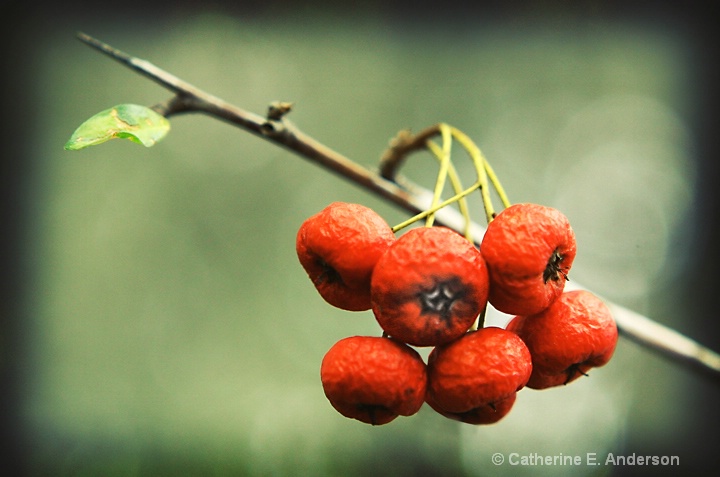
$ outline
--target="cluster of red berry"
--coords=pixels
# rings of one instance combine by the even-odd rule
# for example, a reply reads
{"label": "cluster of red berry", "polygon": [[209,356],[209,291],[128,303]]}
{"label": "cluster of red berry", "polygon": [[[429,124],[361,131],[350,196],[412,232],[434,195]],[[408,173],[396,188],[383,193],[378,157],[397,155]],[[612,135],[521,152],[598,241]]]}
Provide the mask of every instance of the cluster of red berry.
{"label": "cluster of red berry", "polygon": [[[462,235],[442,226],[413,228],[396,238],[392,228],[376,212],[362,205],[336,202],[305,221],[297,233],[296,248],[299,260],[322,297],[332,305],[350,311],[372,310],[384,336],[354,336],[340,340],[327,352],[320,367],[323,391],[334,408],[346,417],[377,425],[417,413],[424,402],[445,417],[473,424],[496,423],[512,409],[518,391],[524,387],[540,389],[569,383],[591,368],[607,364],[615,348],[618,330],[605,304],[587,291],[563,291],[576,251],[575,237],[566,217],[556,209],[534,204],[515,204],[503,210],[490,222],[479,249]],[[514,316],[506,329],[482,326],[487,304]],[[426,363],[414,347],[433,346]]]}

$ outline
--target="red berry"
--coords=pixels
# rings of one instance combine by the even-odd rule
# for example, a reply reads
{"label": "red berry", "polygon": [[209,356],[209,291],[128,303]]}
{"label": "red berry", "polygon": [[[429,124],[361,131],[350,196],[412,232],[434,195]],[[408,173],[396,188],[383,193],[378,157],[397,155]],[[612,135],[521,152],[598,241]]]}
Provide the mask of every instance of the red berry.
{"label": "red berry", "polygon": [[597,297],[588,291],[578,290],[563,293],[549,308],[535,315],[514,317],[507,326],[507,329],[516,333],[528,345],[533,363],[533,371],[526,387],[540,389],[566,384],[585,374],[591,368],[605,365],[612,358],[618,338],[617,326],[607,306]]}
{"label": "red berry", "polygon": [[499,327],[486,327],[466,334],[456,341],[434,348],[428,358],[428,395],[426,399],[432,407],[461,418],[484,420],[489,412],[486,408],[498,410],[513,403],[504,402],[525,386],[532,372],[531,356],[527,347],[517,335]]}
{"label": "red berry", "polygon": [[422,227],[409,230],[397,240],[378,261],[372,276],[371,285],[372,308],[378,322],[386,333],[397,339],[415,346],[431,346],[450,342],[462,336],[473,324],[486,305],[488,290],[488,275],[482,256],[472,243],[454,231],[444,227]]}
{"label": "red berry", "polygon": [[456,420],[464,423],[476,425],[492,424],[499,421],[509,413],[516,401],[517,393],[510,394],[510,396],[495,402],[490,405],[481,406],[462,413],[455,413],[446,411],[438,406],[434,401],[429,393],[426,396],[426,401],[431,408],[440,414],[450,419]]}
{"label": "red berry", "polygon": [[375,425],[385,424],[395,419],[398,415],[409,416],[418,412],[424,401],[427,383],[426,366],[418,352],[407,345],[389,338],[379,337],[355,336],[340,340],[326,353],[321,365],[321,380],[325,394],[333,407],[344,416]]}
{"label": "red berry", "polygon": [[335,202],[307,220],[301,225],[296,238],[296,250],[300,262],[320,294],[328,303],[339,308],[351,311],[370,310],[370,278],[376,262],[395,239],[392,229],[377,213],[365,206],[351,203]]}
{"label": "red berry", "polygon": [[574,233],[566,216],[556,209],[536,204],[522,203],[510,206],[501,212],[491,221],[483,238],[480,249],[489,269],[490,283],[489,302],[498,310],[509,314],[526,315],[537,313],[551,304],[563,291],[568,274],[576,254],[576,242]]}

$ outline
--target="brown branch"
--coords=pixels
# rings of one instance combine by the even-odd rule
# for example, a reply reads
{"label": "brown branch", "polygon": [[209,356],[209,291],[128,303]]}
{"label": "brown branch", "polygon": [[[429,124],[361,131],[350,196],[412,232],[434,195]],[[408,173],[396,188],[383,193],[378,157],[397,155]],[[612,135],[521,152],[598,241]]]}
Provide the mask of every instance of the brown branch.
{"label": "brown branch", "polygon": [[433,137],[440,134],[440,129],[438,125],[433,125],[414,135],[408,130],[402,130],[391,141],[389,146],[381,157],[380,161],[379,172],[382,177],[391,180],[395,180],[397,173],[405,158],[411,153],[415,151],[424,149],[428,140]]}
{"label": "brown branch", "polygon": [[[79,33],[78,38],[87,44],[175,93],[173,97],[152,107],[167,117],[177,114],[199,112],[226,121],[296,153],[300,156],[329,170],[393,203],[411,213],[415,214],[427,209],[432,201],[432,192],[396,175],[404,158],[411,152],[425,147],[426,141],[439,132],[437,126],[432,126],[415,135],[403,130],[392,142],[381,160],[379,173],[370,170],[329,148],[301,131],[285,118],[291,107],[288,103],[274,103],[265,117],[245,111],[199,89],[147,61],[129,55],[83,33]],[[606,300],[613,313],[621,335],[659,354],[708,376],[716,382],[720,382],[720,354],[673,330],[633,311]],[[465,221],[455,208],[443,208],[436,213],[436,222],[461,232]],[[485,228],[473,222],[470,229],[473,236],[481,238]],[[571,282],[572,288],[581,288],[577,283]]]}

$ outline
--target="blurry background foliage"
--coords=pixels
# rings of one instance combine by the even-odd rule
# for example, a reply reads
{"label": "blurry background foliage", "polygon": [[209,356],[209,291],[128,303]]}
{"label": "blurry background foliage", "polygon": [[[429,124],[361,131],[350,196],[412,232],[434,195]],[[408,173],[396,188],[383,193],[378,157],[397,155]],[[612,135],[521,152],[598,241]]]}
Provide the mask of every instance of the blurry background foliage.
{"label": "blurry background foliage", "polygon": [[[24,97],[33,99],[23,132],[32,136],[20,155],[32,165],[22,197],[24,205],[22,263],[29,272],[24,294],[19,363],[16,423],[30,471],[58,475],[433,475],[605,474],[611,468],[493,467],[490,457],[494,452],[549,455],[622,454],[679,455],[684,472],[710,465],[717,447],[717,387],[623,339],[611,364],[565,388],[521,392],[510,416],[494,426],[473,427],[446,420],[424,406],[418,415],[375,428],[341,417],[326,401],[319,380],[320,359],[334,342],[351,334],[381,334],[371,313],[340,312],[323,303],[297,262],[293,246],[300,222],[333,201],[356,201],[374,208],[394,225],[406,214],[288,152],[230,126],[202,116],[175,116],[169,136],[150,150],[123,140],[72,153],[61,148],[76,126],[95,113],[119,103],[155,104],[170,93],[82,45],[73,36],[78,29],[149,61],[234,104],[262,114],[273,99],[295,102],[290,118],[312,136],[370,168],[399,129],[419,129],[442,120],[458,127],[478,142],[500,176],[513,202],[532,201],[560,208],[568,215],[577,233],[579,253],[571,278],[608,298],[718,347],[700,309],[691,308],[694,254],[703,235],[698,213],[701,156],[698,152],[697,41],[691,30],[642,16],[604,15],[600,3],[568,12],[553,2],[529,3],[527,7],[421,17],[375,3],[345,13],[317,5],[264,2],[266,7],[198,7],[191,3],[157,14],[105,13],[24,11],[22,40],[33,39],[22,65]],[[431,188],[436,171],[432,159],[421,154],[411,158],[403,172]],[[471,165],[458,158],[467,184],[473,180]],[[489,324],[505,325],[508,317],[492,313]],[[483,221],[478,195],[473,217]]]}

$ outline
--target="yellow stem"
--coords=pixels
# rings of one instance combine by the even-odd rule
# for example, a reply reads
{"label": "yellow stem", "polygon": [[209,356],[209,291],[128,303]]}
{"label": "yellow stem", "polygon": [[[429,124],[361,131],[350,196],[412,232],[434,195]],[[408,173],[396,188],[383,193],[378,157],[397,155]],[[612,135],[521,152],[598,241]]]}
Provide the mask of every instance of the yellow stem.
{"label": "yellow stem", "polygon": [[396,232],[408,226],[449,205],[460,200],[480,188],[480,183],[476,182],[475,184],[457,194],[434,206],[416,215],[397,225],[392,228],[392,232]]}
{"label": "yellow stem", "polygon": [[478,182],[480,185],[480,190],[488,224],[493,220],[495,213],[489,191],[487,171],[485,165],[485,158],[475,143],[466,135],[461,131],[456,128],[452,127],[452,135],[458,140],[468,153],[472,160],[478,176]]}
{"label": "yellow stem", "polygon": [[[467,240],[472,241],[471,226],[470,228],[471,219],[466,197],[461,197],[457,200],[458,204],[459,210],[465,221],[464,234]],[[448,178],[450,181],[455,194],[459,194],[463,191],[463,187],[456,169],[450,160],[448,170]],[[442,151],[438,145],[431,141],[427,141],[427,146],[434,154],[439,161],[442,156]]]}
{"label": "yellow stem", "polygon": [[[437,205],[440,201],[445,184],[446,179],[448,175],[448,170],[450,162],[452,139],[451,131],[447,125],[441,124],[440,126],[440,130],[442,138],[442,147],[441,154],[439,157],[440,165],[434,190],[433,199],[431,204],[431,208]],[[432,227],[434,220],[434,213],[432,213],[427,216],[426,223],[426,227]]]}
{"label": "yellow stem", "polygon": [[[421,219],[426,219],[425,226],[430,227],[434,224],[435,212],[448,205],[457,202],[461,213],[465,221],[465,237],[472,241],[470,229],[471,221],[465,196],[480,188],[483,205],[488,223],[492,221],[496,215],[491,198],[489,184],[492,183],[504,207],[509,207],[510,203],[504,190],[494,171],[477,145],[464,133],[456,128],[444,123],[439,123],[437,128],[442,138],[442,148],[430,140],[426,140],[426,147],[434,154],[440,165],[431,204],[428,209],[393,227],[394,232],[410,225]],[[451,159],[452,139],[458,140],[470,157],[477,174],[477,182],[468,189],[463,190],[459,177]],[[440,202],[447,178],[450,179],[455,195],[447,200]]]}
{"label": "yellow stem", "polygon": [[[481,162],[484,170],[483,176],[486,176],[495,189],[502,203],[504,208],[510,207],[511,203],[501,183],[487,159],[474,142],[466,135],[456,128],[453,128],[453,135],[463,146],[473,159],[476,169]],[[494,211],[490,203],[490,210],[486,209],[486,214],[488,217],[488,223],[494,216]],[[484,204],[490,202],[489,189],[483,196]],[[484,180],[480,177],[480,171],[478,171],[480,181]]]}
{"label": "yellow stem", "polygon": [[485,167],[488,177],[493,185],[502,203],[504,208],[510,207],[511,203],[508,198],[504,189],[496,175],[494,171],[487,160],[485,159],[484,163]]}

